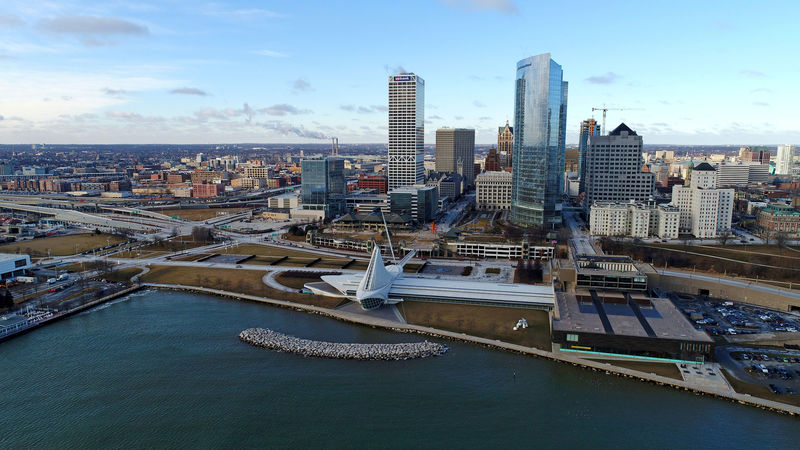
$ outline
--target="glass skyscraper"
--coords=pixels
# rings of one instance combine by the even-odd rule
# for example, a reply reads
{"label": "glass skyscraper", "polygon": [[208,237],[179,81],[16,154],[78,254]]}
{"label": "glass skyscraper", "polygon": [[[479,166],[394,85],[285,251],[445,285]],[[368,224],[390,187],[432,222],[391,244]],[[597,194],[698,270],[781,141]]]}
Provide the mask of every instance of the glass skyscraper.
{"label": "glass skyscraper", "polygon": [[308,210],[318,210],[323,211],[326,218],[342,214],[344,207],[344,200],[346,193],[346,187],[344,173],[344,160],[337,157],[329,157],[322,159],[305,159],[301,161],[302,187],[302,208]]}
{"label": "glass skyscraper", "polygon": [[511,219],[514,224],[525,226],[540,226],[549,230],[561,225],[564,166],[565,132],[567,109],[568,82],[563,81],[562,67],[552,60],[548,52],[521,60],[517,64],[514,118],[514,141],[512,177]]}
{"label": "glass skyscraper", "polygon": [[594,118],[593,118],[582,121],[580,130],[579,139],[578,171],[579,175],[579,193],[586,193],[586,173],[587,161],[586,159],[589,141],[589,136],[599,136],[601,133],[600,124],[597,123]]}

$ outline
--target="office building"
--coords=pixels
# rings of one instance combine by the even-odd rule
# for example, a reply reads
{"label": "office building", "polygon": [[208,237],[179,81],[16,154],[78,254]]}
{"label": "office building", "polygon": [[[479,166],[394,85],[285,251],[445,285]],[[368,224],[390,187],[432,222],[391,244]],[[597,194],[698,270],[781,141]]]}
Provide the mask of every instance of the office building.
{"label": "office building", "polygon": [[761,164],[769,164],[770,160],[770,152],[763,149],[753,150],[749,147],[745,146],[740,148],[740,160],[743,162],[755,162]]}
{"label": "office building", "polygon": [[538,226],[549,229],[560,226],[562,221],[562,207],[565,130],[567,111],[568,83],[563,80],[562,67],[551,59],[549,52],[524,59],[517,63],[514,118],[515,124],[513,147],[511,221],[515,224],[525,226]]}
{"label": "office building", "polygon": [[388,186],[387,177],[383,175],[368,175],[360,174],[357,183],[357,187],[360,189],[373,189],[377,190],[379,194],[386,194],[388,190]]}
{"label": "office building", "polygon": [[456,173],[449,173],[433,172],[426,181],[426,186],[435,186],[438,190],[439,199],[446,198],[453,200],[461,196],[464,191],[464,180],[462,176]]}
{"label": "office building", "polygon": [[475,129],[451,128],[441,128],[436,130],[436,159],[435,161],[436,171],[442,173],[457,173],[464,178],[466,188],[467,187],[474,185],[474,171],[473,166],[475,157],[474,153],[475,141]]}
{"label": "office building", "polygon": [[581,124],[579,138],[578,161],[579,194],[586,192],[585,182],[586,180],[585,170],[586,164],[586,157],[589,139],[592,136],[599,136],[601,133],[600,124],[593,118],[582,121]]}
{"label": "office building", "polygon": [[321,159],[305,159],[301,161],[302,175],[302,210],[320,211],[324,218],[334,217],[344,213],[345,206],[346,186],[344,174],[344,160],[338,157],[329,157]]}
{"label": "office building", "polygon": [[590,219],[590,231],[591,235],[608,236],[619,236],[644,238],[654,236],[664,239],[677,239],[679,232],[679,226],[680,212],[678,208],[670,205],[659,205],[629,202],[631,203],[597,202],[591,206]]}
{"label": "office building", "polygon": [[496,149],[491,148],[488,153],[484,161],[483,171],[487,172],[494,171],[500,171],[501,167],[499,155]]}
{"label": "office building", "polygon": [[498,127],[497,150],[500,156],[502,165],[504,167],[512,167],[513,163],[513,148],[514,138],[513,127],[510,126],[507,120],[505,126]]}
{"label": "office building", "polygon": [[436,186],[413,185],[415,186],[403,186],[389,191],[389,204],[390,212],[399,215],[410,215],[417,223],[422,224],[432,221],[438,212],[438,190]]}
{"label": "office building", "polygon": [[794,154],[794,147],[791,145],[779,145],[778,147],[776,161],[776,166],[775,175],[792,175],[792,170]]}
{"label": "office building", "polygon": [[389,76],[389,135],[387,172],[389,189],[423,183],[424,175],[424,80],[414,73]]}
{"label": "office building", "polygon": [[476,206],[478,209],[499,210],[507,210],[511,208],[512,174],[505,171],[488,171],[479,175],[476,179]]}
{"label": "office building", "polygon": [[786,205],[776,205],[768,205],[759,212],[757,218],[758,224],[761,229],[775,233],[785,233],[791,235],[795,235],[800,233],[800,213],[793,207]]}
{"label": "office building", "polygon": [[632,200],[638,202],[648,201],[652,196],[654,188],[654,174],[642,171],[643,162],[642,157],[643,138],[623,123],[605,136],[593,135],[589,137],[586,155],[585,174],[586,183],[584,205],[587,210],[596,202],[615,202],[626,203]]}
{"label": "office building", "polygon": [[717,177],[717,187],[736,186],[742,186],[751,183],[763,183],[769,181],[769,164],[762,164],[758,162],[736,162],[734,163],[722,163],[715,165]]}
{"label": "office building", "polygon": [[272,178],[272,168],[266,167],[249,167],[244,169],[244,176],[248,178]]}
{"label": "office building", "polygon": [[717,188],[717,172],[709,163],[702,163],[692,169],[690,186],[673,186],[671,205],[678,207],[680,212],[679,232],[684,233],[690,233],[697,238],[716,238],[721,232],[730,232],[733,209],[734,189],[723,189]]}

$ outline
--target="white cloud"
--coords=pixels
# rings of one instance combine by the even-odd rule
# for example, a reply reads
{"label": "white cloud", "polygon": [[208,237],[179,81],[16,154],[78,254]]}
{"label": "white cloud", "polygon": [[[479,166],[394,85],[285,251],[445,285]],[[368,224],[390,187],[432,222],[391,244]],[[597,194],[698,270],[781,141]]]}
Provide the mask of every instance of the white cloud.
{"label": "white cloud", "polygon": [[252,52],[259,55],[271,57],[284,58],[288,56],[288,55],[277,51],[265,49],[263,50],[259,50]]}

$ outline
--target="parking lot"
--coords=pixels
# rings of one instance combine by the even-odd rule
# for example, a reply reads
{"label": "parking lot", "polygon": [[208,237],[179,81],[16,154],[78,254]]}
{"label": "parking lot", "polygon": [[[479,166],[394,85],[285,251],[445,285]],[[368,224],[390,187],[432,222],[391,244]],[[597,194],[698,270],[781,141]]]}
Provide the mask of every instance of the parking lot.
{"label": "parking lot", "polygon": [[800,314],[775,310],[762,307],[725,300],[682,294],[671,294],[671,299],[676,305],[698,329],[705,329],[711,336],[768,333],[797,333],[800,328]]}
{"label": "parking lot", "polygon": [[800,351],[794,350],[782,350],[763,348],[731,347],[718,347],[715,355],[719,362],[735,377],[747,383],[758,384],[768,387],[773,394],[784,395],[800,395]]}

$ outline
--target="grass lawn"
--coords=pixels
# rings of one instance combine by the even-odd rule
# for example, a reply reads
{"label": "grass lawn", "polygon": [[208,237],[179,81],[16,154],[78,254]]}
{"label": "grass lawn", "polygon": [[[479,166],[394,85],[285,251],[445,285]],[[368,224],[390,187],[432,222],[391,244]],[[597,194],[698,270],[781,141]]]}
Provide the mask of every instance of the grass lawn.
{"label": "grass lawn", "polygon": [[723,371],[730,385],[737,393],[744,394],[749,394],[756,397],[783,403],[790,404],[796,406],[800,406],[800,396],[796,395],[774,394],[769,387],[758,384],[749,383],[742,381],[731,375],[729,371],[723,368]]}
{"label": "grass lawn", "polygon": [[305,234],[298,236],[288,233],[286,233],[281,236],[282,238],[283,239],[295,242],[305,242],[306,238]]}
{"label": "grass lawn", "polygon": [[[495,339],[505,342],[538,348],[544,350],[551,350],[549,315],[547,311],[528,309],[424,302],[404,301],[397,305],[398,309],[408,323],[432,327],[491,339]],[[514,325],[524,316],[529,325],[528,329],[513,330]]]}
{"label": "grass lawn", "polygon": [[499,268],[487,268],[485,271],[486,274],[492,274],[496,275],[501,273],[501,269]]}
{"label": "grass lawn", "polygon": [[268,246],[256,244],[245,244],[243,245],[235,246],[228,249],[228,253],[262,256],[283,256],[307,258],[315,258],[319,256],[317,254],[290,248]]}
{"label": "grass lawn", "polygon": [[165,251],[174,252],[213,244],[210,242],[195,242],[191,236],[178,236],[173,238],[141,247],[140,250],[149,251]]}
{"label": "grass lawn", "polygon": [[134,276],[142,272],[144,270],[139,267],[127,267],[129,268],[118,269],[103,275],[99,275],[99,277],[114,282],[128,282]]}
{"label": "grass lawn", "polygon": [[607,363],[611,365],[638,371],[647,373],[651,373],[662,376],[672,378],[678,380],[683,380],[680,371],[674,363],[662,363],[643,361],[629,361],[590,359],[590,360],[602,363]]}
{"label": "grass lawn", "polygon": [[680,251],[686,251],[698,253],[706,255],[732,259],[744,262],[781,266],[786,265],[790,265],[794,267],[800,267],[800,253],[780,248],[775,245],[749,245],[721,246],[717,245],[711,246],[700,246],[690,245],[686,247],[680,244],[660,244],[657,246]]}
{"label": "grass lawn", "polygon": [[[321,281],[321,276],[326,275],[322,273],[315,273],[298,271],[297,275],[284,272],[275,276],[275,280],[284,286],[299,290],[304,288],[304,284],[312,282],[317,282]],[[331,272],[331,274],[337,274],[341,272]]]}
{"label": "grass lawn", "polygon": [[112,256],[114,258],[123,258],[135,259],[139,257],[145,258],[152,257],[156,257],[166,255],[172,252],[167,251],[152,251],[137,249],[138,250],[127,251],[121,252]]}
{"label": "grass lawn", "polygon": [[263,283],[262,278],[265,272],[258,270],[236,269],[210,269],[190,267],[153,265],[149,272],[140,278],[141,282],[172,284],[179,284],[218,289],[281,300],[330,308],[334,308],[341,303],[341,299],[308,294],[292,293],[282,291],[268,287]]}
{"label": "grass lawn", "polygon": [[211,256],[213,254],[209,253],[198,253],[194,254],[186,255],[180,257],[174,258],[170,258],[171,260],[176,261],[196,261],[202,258]]}
{"label": "grass lawn", "polygon": [[42,256],[46,256],[49,248],[51,256],[65,256],[75,254],[77,248],[78,253],[107,246],[109,244],[116,244],[126,241],[123,238],[113,235],[101,233],[101,234],[88,233],[63,236],[56,236],[40,238],[12,243],[8,244],[0,245],[0,253],[19,253]]}
{"label": "grass lawn", "polygon": [[193,221],[202,221],[217,217],[222,213],[226,214],[239,213],[252,209],[253,208],[200,208],[196,209],[179,209],[157,210],[152,211],[158,213],[172,217],[176,216]]}

